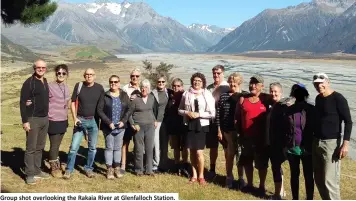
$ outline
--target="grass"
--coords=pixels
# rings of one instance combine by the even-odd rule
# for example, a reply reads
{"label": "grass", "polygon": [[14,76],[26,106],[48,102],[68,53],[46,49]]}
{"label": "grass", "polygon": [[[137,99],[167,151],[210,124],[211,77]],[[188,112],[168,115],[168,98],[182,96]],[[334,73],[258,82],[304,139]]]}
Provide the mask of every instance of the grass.
{"label": "grass", "polygon": [[[158,175],[155,177],[137,177],[129,173],[124,178],[109,181],[105,178],[104,145],[104,139],[102,133],[99,134],[98,145],[98,151],[96,157],[95,167],[96,179],[88,179],[82,172],[86,154],[86,144],[83,139],[76,163],[76,170],[73,178],[69,181],[55,178],[48,180],[41,181],[36,186],[30,186],[26,185],[23,179],[24,175],[22,170],[23,164],[23,156],[25,148],[25,134],[20,124],[21,122],[18,105],[20,88],[22,83],[30,74],[26,73],[14,73],[10,76],[2,78],[1,121],[2,122],[1,129],[3,133],[0,137],[1,141],[1,188],[3,192],[22,193],[46,193],[50,192],[57,193],[81,193],[88,192],[107,193],[142,192],[179,193],[179,199],[197,200],[204,199],[214,200],[259,199],[251,195],[245,194],[235,190],[229,190],[223,187],[224,181],[225,169],[222,149],[219,151],[219,155],[217,163],[217,170],[218,176],[215,183],[210,183],[204,187],[197,185],[188,185],[186,178],[168,174]],[[341,189],[342,199],[356,199],[356,194],[354,190],[356,185],[356,162],[345,158],[342,162]],[[101,67],[96,70],[98,82],[107,82],[107,78],[114,72],[120,75],[122,84],[127,83],[131,66],[122,63],[110,64],[104,68],[94,63],[90,65]],[[71,64],[70,76],[68,80],[68,84],[72,90],[75,83],[82,79],[83,68]],[[71,121],[70,126],[64,137],[63,142],[60,148],[60,156],[63,162],[66,160],[66,154],[70,146],[72,133],[71,129],[73,124]],[[287,192],[287,199],[291,199],[291,194],[289,182],[290,175],[288,163],[283,163],[283,169],[285,176],[285,188]],[[274,188],[271,170],[269,167],[266,187],[270,195]],[[305,199],[304,180],[301,174],[300,181],[300,198]],[[206,149],[205,154],[205,167],[209,165],[208,151]],[[254,181],[257,186],[258,183],[258,176],[256,170],[254,176]],[[47,140],[44,157],[46,157],[49,146],[49,141]],[[317,189],[315,191],[315,198],[320,199]],[[171,159],[174,151],[170,150],[170,157]],[[47,75],[48,79],[51,80],[52,75]],[[237,171],[235,166],[234,171],[235,177]]]}
{"label": "grass", "polygon": [[107,57],[112,56],[111,54],[95,46],[78,46],[68,49],[66,49],[62,54],[74,59],[101,59]]}

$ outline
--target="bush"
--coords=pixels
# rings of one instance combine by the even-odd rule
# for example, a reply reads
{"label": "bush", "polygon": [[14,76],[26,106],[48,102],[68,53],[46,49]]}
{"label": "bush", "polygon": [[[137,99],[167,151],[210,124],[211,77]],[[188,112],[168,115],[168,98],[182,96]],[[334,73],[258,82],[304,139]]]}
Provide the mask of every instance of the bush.
{"label": "bush", "polygon": [[156,67],[153,67],[152,63],[146,60],[143,62],[145,72],[143,72],[143,76],[151,82],[152,88],[156,88],[158,78],[162,75],[166,77],[167,86],[170,84],[173,79],[171,76],[170,70],[174,68],[175,67],[173,64],[169,64],[162,62]]}

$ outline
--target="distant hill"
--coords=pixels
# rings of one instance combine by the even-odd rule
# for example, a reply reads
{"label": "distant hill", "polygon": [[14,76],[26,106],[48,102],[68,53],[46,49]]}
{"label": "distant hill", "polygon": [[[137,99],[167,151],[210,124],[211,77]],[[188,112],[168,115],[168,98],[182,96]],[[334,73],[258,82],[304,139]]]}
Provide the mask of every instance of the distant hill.
{"label": "distant hill", "polygon": [[30,50],[27,48],[21,45],[19,45],[11,41],[7,38],[1,34],[1,59],[4,60],[9,59],[25,61],[31,61],[35,60],[38,56]]}
{"label": "distant hill", "polygon": [[79,46],[77,47],[69,48],[62,52],[63,55],[66,56],[71,59],[101,59],[109,57],[115,57],[115,56],[95,46]]}

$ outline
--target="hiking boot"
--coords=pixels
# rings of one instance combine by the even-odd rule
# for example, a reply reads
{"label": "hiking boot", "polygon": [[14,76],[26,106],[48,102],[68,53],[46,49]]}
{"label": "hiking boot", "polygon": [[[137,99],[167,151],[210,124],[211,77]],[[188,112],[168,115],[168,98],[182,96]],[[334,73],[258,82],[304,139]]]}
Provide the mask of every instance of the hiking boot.
{"label": "hiking boot", "polygon": [[89,170],[85,171],[87,177],[90,178],[94,178],[95,176],[94,172],[92,170]]}
{"label": "hiking boot", "polygon": [[207,178],[210,180],[214,180],[216,176],[216,172],[212,170],[210,170],[207,174]]}
{"label": "hiking boot", "polygon": [[68,170],[66,170],[64,176],[63,174],[63,179],[70,179],[71,178],[73,173],[72,173]]}
{"label": "hiking boot", "polygon": [[36,183],[36,181],[34,177],[32,176],[27,176],[26,179],[26,184],[31,185],[35,185]]}
{"label": "hiking boot", "polygon": [[237,189],[242,190],[246,185],[246,181],[245,183],[244,179],[238,179],[237,184]]}
{"label": "hiking boot", "polygon": [[114,169],[114,173],[115,177],[119,178],[123,177],[123,176],[125,173],[126,172],[119,167],[117,167]]}
{"label": "hiking boot", "polygon": [[62,173],[59,160],[51,160],[49,161],[50,165],[51,172],[50,172],[53,177],[58,178],[62,177]]}
{"label": "hiking boot", "polygon": [[[107,174],[106,175],[107,179],[114,179],[115,178],[114,173],[114,169],[111,167],[107,169]],[[91,178],[88,174],[87,172],[87,176],[90,178]]]}
{"label": "hiking boot", "polygon": [[40,173],[34,176],[34,179],[49,179],[50,177],[50,175],[46,173],[41,171]]}
{"label": "hiking boot", "polygon": [[226,177],[226,186],[228,189],[232,189],[233,188],[233,184],[234,178],[232,177]]}

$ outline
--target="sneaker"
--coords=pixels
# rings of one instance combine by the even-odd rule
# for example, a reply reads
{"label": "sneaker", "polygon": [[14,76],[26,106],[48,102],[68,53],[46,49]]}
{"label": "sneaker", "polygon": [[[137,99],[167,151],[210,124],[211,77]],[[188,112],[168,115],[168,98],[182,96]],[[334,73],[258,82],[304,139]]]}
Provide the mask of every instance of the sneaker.
{"label": "sneaker", "polygon": [[114,170],[114,176],[118,178],[124,177],[122,176],[125,174],[125,170],[123,170],[119,167],[116,167]]}
{"label": "sneaker", "polygon": [[243,180],[245,179],[238,179],[237,184],[237,189],[242,190],[246,185],[245,181]]}
{"label": "sneaker", "polygon": [[26,179],[26,184],[31,185],[35,185],[36,183],[36,181],[34,177],[32,176],[27,176]]}
{"label": "sneaker", "polygon": [[233,188],[233,184],[234,178],[232,177],[226,177],[226,186],[228,189],[232,189]]}
{"label": "sneaker", "polygon": [[59,160],[51,160],[49,161],[50,165],[51,172],[50,172],[53,177],[57,178],[61,178],[62,176],[62,172]]}
{"label": "sneaker", "polygon": [[248,185],[244,186],[241,190],[242,192],[247,193],[254,193],[255,189],[255,187],[253,186]]}
{"label": "sneaker", "polygon": [[143,172],[141,171],[139,171],[134,173],[136,174],[134,175],[139,176],[143,176]]}
{"label": "sneaker", "polygon": [[257,190],[256,194],[258,194],[256,195],[262,198],[265,198],[266,196],[266,189],[264,188],[259,187]]}
{"label": "sneaker", "polygon": [[[114,169],[111,167],[107,169],[107,174],[106,175],[107,179],[114,179],[115,178],[114,173]],[[87,172],[87,176],[90,178],[91,178],[88,174]]]}
{"label": "sneaker", "polygon": [[50,175],[46,173],[41,171],[40,173],[34,176],[34,179],[49,179],[50,177]]}
{"label": "sneaker", "polygon": [[95,176],[94,172],[92,170],[88,170],[85,172],[87,177],[90,178],[94,178]]}
{"label": "sneaker", "polygon": [[72,173],[68,170],[66,170],[64,175],[63,176],[64,179],[70,179],[72,177]]}
{"label": "sneaker", "polygon": [[154,177],[156,175],[152,172],[150,173],[145,173],[145,175]]}
{"label": "sneaker", "polygon": [[209,179],[210,180],[214,180],[216,176],[216,172],[211,170],[207,173],[208,180]]}

